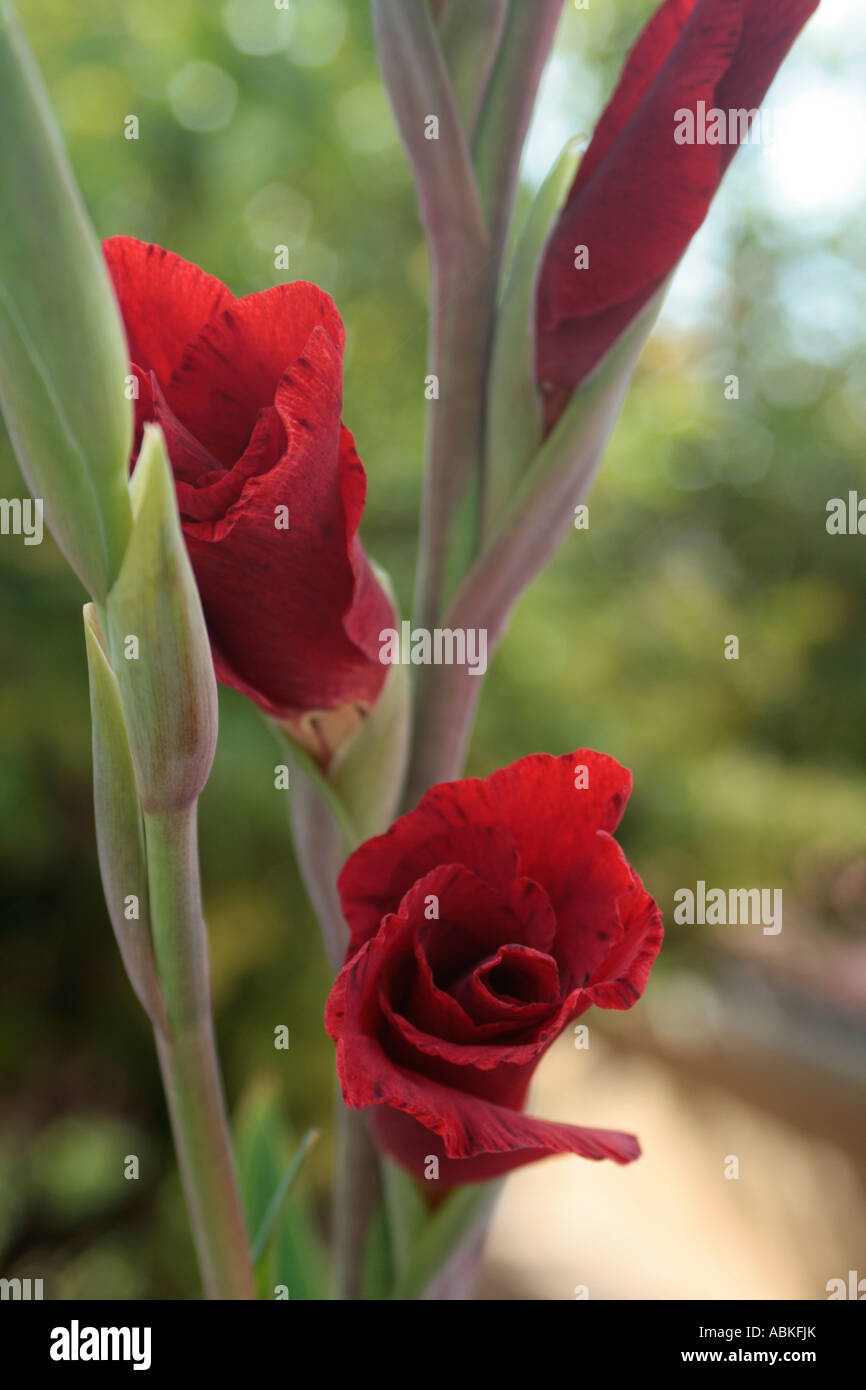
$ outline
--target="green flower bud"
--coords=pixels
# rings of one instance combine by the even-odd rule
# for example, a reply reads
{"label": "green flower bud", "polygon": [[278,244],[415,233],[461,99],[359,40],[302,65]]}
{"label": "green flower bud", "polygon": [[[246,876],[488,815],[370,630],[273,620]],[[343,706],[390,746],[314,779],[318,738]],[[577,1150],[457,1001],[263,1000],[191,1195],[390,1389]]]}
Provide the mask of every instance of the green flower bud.
{"label": "green flower bud", "polygon": [[172,474],[161,429],[147,425],[132,484],[133,530],[120,572],[106,599],[107,636],[112,666],[117,678],[142,807],[146,813],[164,812],[192,805],[206,783],[215,750],[218,721],[216,682],[204,616],[181,529]]}

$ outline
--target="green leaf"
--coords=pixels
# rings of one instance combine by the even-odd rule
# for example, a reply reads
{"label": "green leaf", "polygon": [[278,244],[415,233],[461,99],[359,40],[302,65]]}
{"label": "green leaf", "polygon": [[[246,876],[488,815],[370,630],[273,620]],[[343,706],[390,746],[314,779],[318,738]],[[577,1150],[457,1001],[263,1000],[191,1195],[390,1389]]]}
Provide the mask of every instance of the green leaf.
{"label": "green leaf", "polygon": [[180,525],[172,474],[160,428],[147,425],[133,480],[133,530],[119,574],[106,599],[107,635],[112,664],[118,681],[143,811],[154,813],[192,804],[205,785],[214,755],[218,721],[216,684],[205,620]]}
{"label": "green leaf", "polygon": [[428,1210],[421,1184],[398,1165],[383,1156],[380,1161],[391,1252],[391,1261],[397,1277],[402,1278],[407,1270],[414,1244],[427,1219]]}
{"label": "green leaf", "polygon": [[251,1246],[251,1258],[254,1264],[258,1263],[264,1253],[290,1191],[308,1153],[320,1136],[320,1131],[311,1128],[303,1138],[278,1184]]}
{"label": "green leaf", "polygon": [[[257,1079],[248,1088],[241,1101],[233,1129],[238,1179],[249,1231],[260,1231],[267,1217],[280,1183],[285,1180],[293,1147],[277,1089],[269,1080]],[[285,1285],[292,1300],[326,1300],[330,1297],[326,1255],[302,1185],[294,1184],[276,1218],[269,1246],[258,1264],[257,1281],[261,1299],[273,1299],[275,1285]]]}
{"label": "green leaf", "polygon": [[121,321],[99,248],[69,166],[47,96],[8,0],[0,0],[0,381],[0,402],[21,468],[34,496],[43,498],[46,519],[64,555],[93,598],[101,603],[118,572],[130,533],[131,517],[128,490],[128,463],[132,440],[132,407],[124,392],[129,361]]}
{"label": "green leaf", "polygon": [[278,1222],[272,1250],[271,1286],[267,1296],[272,1297],[273,1285],[285,1285],[292,1299],[303,1301],[328,1301],[332,1296],[328,1253],[321,1242],[309,1201],[300,1193],[291,1196]]}
{"label": "green leaf", "polygon": [[382,1301],[388,1298],[388,1294],[393,1278],[392,1252],[387,1211],[384,1202],[379,1204],[368,1228],[364,1254],[364,1262],[361,1283],[361,1298],[366,1301]]}
{"label": "green leaf", "polygon": [[437,1274],[465,1243],[477,1237],[479,1230],[489,1219],[503,1184],[500,1179],[489,1183],[468,1185],[455,1189],[421,1226],[409,1252],[404,1271],[397,1279],[389,1295],[390,1300],[416,1300],[423,1296]]}

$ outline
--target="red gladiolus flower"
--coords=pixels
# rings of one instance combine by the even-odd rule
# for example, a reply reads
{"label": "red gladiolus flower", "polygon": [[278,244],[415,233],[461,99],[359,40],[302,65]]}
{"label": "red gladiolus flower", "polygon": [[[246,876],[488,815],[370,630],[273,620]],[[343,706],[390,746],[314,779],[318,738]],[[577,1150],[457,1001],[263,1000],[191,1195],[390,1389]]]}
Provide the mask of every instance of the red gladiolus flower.
{"label": "red gladiolus flower", "polygon": [[[695,133],[695,143],[677,143],[677,111],[691,110],[697,117],[712,110],[755,113],[790,46],[819,0],[665,0],[633,48],[613,97],[603,113],[547,247],[539,279],[536,324],[536,377],[544,394],[548,430],[555,424],[573,389],[588,375],[673,269],[705,217],[717,187],[745,132],[737,120],[723,129],[729,143],[698,143],[701,133],[714,140],[723,127]],[[588,248],[588,268],[576,269],[576,247]]]}
{"label": "red gladiolus flower", "polygon": [[663,937],[661,914],[612,837],[631,789],[631,775],[611,758],[588,750],[565,756],[536,755],[519,761],[485,780],[470,779],[436,786],[386,834],[366,842],[349,858],[338,883],[351,937],[347,959],[329,998],[325,1026],[337,1042],[337,1065],[346,1104],[355,1108],[374,1106],[373,1129],[382,1148],[420,1179],[429,1154],[439,1157],[439,1178],[444,1185],[484,1180],[555,1152],[628,1163],[641,1152],[633,1135],[531,1119],[522,1112],[530,1079],[542,1055],[560,1033],[591,1006],[627,1009],[641,996]]}
{"label": "red gladiolus flower", "polygon": [[331,297],[313,285],[294,281],[237,300],[220,281],[166,250],[124,236],[106,240],[103,251],[121,307],[137,389],[135,455],[145,421],[157,421],[164,431],[174,474],[182,525],[207,620],[218,679],[250,696],[263,710],[287,723],[324,761],[345,732],[376,699],[387,672],[378,659],[380,629],[393,625],[392,606],[376,579],[356,534],[365,501],[366,477],[349,431],[341,424],[343,325]]}

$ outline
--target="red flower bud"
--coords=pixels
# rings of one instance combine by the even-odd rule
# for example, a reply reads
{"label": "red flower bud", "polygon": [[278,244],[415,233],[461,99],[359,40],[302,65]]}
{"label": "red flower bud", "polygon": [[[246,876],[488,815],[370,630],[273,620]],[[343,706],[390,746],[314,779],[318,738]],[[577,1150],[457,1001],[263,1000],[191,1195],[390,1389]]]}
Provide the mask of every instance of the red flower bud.
{"label": "red flower bud", "polygon": [[356,535],[365,500],[366,478],[350,432],[341,424],[343,325],[332,298],[312,284],[294,281],[237,300],[220,281],[166,250],[122,236],[104,242],[105,259],[120,303],[136,383],[136,453],[145,421],[161,424],[171,460],[183,530],[205,612],[218,680],[243,692],[268,713],[285,722],[324,760],[354,721],[376,701],[387,671],[378,658],[380,629],[394,625],[393,610]]}
{"label": "red flower bud", "polygon": [[[600,120],[547,247],[537,288],[536,377],[545,396],[547,430],[552,429],[573,390],[593,369],[668,276],[700,226],[743,132],[738,119],[721,143],[677,140],[677,112],[692,110],[697,119],[707,111],[755,112],[800,29],[818,6],[818,0],[665,0],[632,49],[617,87]],[[575,265],[584,246],[583,269]]]}
{"label": "red flower bud", "polygon": [[592,1005],[625,1010],[640,997],[663,939],[662,916],[612,836],[631,790],[631,775],[608,756],[582,750],[560,758],[538,755],[521,760],[485,780],[468,779],[435,787],[385,835],[367,841],[350,857],[338,881],[344,913],[351,930],[350,951],[327,1004],[326,1027],[337,1042],[337,1065],[346,1104],[356,1108],[374,1107],[373,1130],[383,1148],[418,1178],[426,1177],[429,1157],[436,1157],[442,1185],[479,1181],[556,1152],[631,1162],[641,1150],[629,1134],[549,1122],[525,1116],[523,1107],[533,1070],[554,1039]]}

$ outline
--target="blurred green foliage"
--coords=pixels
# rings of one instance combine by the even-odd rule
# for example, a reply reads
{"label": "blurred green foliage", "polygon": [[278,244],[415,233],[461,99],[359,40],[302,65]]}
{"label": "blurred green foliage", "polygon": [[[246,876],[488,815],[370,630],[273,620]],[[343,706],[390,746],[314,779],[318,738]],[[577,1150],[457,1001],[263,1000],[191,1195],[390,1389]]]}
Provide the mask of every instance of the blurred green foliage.
{"label": "blurred green foliage", "polygon": [[[843,933],[862,923],[862,896],[838,888],[866,849],[866,730],[856,711],[866,680],[863,538],[826,535],[825,502],[861,486],[866,392],[862,331],[834,334],[834,310],[808,309],[817,255],[839,264],[862,254],[864,233],[853,217],[810,230],[750,196],[762,168],[753,158],[724,194],[729,230],[720,252],[715,293],[686,330],[666,319],[646,352],[591,502],[591,528],[575,533],[520,605],[487,680],[469,770],[483,774],[531,751],[596,746],[633,768],[636,789],[619,838],[669,918],[673,889],[696,881],[783,886],[807,921]],[[274,246],[290,246],[290,278],[314,279],[336,297],[347,326],[345,415],[369,474],[364,544],[392,572],[404,612],[411,596],[424,415],[426,256],[408,174],[376,72],[366,0],[293,0],[288,15],[259,0],[210,5],[182,0],[20,0],[21,15],[58,113],[97,232],[154,239],[217,274],[239,295],[275,284]],[[92,830],[88,701],[78,588],[49,539],[36,549],[0,539],[0,917],[0,972],[6,996],[0,1016],[0,1260],[5,1274],[45,1275],[47,1297],[196,1297],[197,1283],[149,1031],[121,969],[102,900]],[[322,1214],[329,1179],[333,1054],[321,1023],[329,976],[291,854],[283,795],[273,790],[274,745],[254,708],[233,692],[220,691],[222,736],[201,812],[202,857],[219,1039],[230,1102],[250,1116],[264,1096],[284,1114],[281,1156],[311,1123],[325,1131],[302,1179]],[[566,15],[557,60],[575,68],[574,129],[589,128],[650,1],[631,0]],[[672,934],[665,960],[700,966],[704,940]],[[23,488],[7,445],[0,455],[0,496],[20,496]],[[141,1156],[140,1180],[121,1177],[127,1153]],[[291,1050],[274,1051],[273,1028],[290,1026]],[[724,400],[724,376],[740,374],[740,400]],[[739,635],[740,661],[723,660],[725,635]],[[128,115],[139,117],[139,139],[123,138]]]}

